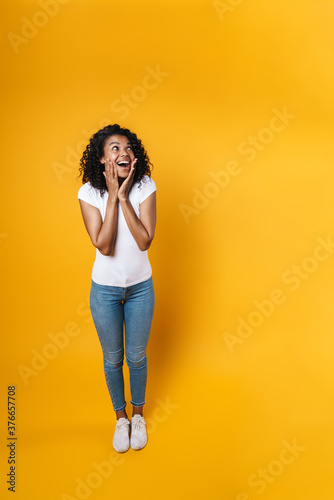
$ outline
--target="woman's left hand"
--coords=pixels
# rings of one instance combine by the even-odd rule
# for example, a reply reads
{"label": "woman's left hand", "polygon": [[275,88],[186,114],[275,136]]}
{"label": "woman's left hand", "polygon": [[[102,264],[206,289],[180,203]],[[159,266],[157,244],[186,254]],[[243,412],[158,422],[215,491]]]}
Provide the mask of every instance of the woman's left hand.
{"label": "woman's left hand", "polygon": [[120,187],[118,191],[118,199],[124,201],[128,198],[128,195],[133,182],[134,175],[136,162],[137,162],[137,158],[134,158],[133,162],[132,160],[130,171],[128,176],[123,182]]}

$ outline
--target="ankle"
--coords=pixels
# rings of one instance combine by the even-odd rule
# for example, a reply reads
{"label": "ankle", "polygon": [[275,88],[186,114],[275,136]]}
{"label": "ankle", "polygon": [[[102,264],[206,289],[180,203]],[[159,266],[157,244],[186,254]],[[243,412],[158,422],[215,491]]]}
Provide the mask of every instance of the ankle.
{"label": "ankle", "polygon": [[142,417],[143,415],[143,407],[133,407],[132,417],[137,414],[141,415]]}
{"label": "ankle", "polygon": [[119,410],[121,411],[116,411],[116,418],[117,420],[121,418],[125,418],[128,419],[127,415],[125,410]]}

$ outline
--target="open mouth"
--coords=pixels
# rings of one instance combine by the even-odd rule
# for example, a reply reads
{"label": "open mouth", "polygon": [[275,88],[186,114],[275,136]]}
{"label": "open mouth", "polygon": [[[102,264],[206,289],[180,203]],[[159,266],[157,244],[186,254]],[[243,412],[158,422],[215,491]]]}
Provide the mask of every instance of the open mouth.
{"label": "open mouth", "polygon": [[130,167],[130,163],[131,162],[127,161],[123,160],[125,161],[121,161],[116,164],[122,168],[128,168]]}

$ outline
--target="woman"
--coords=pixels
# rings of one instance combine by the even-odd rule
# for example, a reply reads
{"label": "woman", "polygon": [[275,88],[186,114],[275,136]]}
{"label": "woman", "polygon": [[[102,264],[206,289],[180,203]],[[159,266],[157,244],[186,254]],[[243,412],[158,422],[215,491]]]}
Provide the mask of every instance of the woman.
{"label": "woman", "polygon": [[[96,257],[93,268],[90,296],[90,308],[102,349],[105,375],[108,388],[116,415],[116,423],[113,441],[114,449],[118,452],[126,452],[130,446],[136,450],[142,449],[147,443],[146,423],[143,414],[147,377],[147,361],[146,350],[150,334],[154,308],[154,291],[151,266],[147,254],[155,233],[156,217],[156,185],[150,176],[152,165],[141,142],[134,133],[116,124],[106,126],[93,135],[80,161],[80,172],[83,184],[79,190],[78,196],[85,227],[96,250]],[[123,368],[124,349],[130,376],[131,402],[133,406],[131,425],[127,416],[124,389]],[[124,346],[123,343],[123,323],[124,327]]]}

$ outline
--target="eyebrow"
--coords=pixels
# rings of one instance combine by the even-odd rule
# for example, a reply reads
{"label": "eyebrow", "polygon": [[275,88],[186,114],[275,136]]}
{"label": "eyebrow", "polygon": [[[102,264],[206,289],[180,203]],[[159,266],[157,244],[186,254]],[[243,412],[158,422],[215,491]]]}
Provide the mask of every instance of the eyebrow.
{"label": "eyebrow", "polygon": [[[114,144],[120,144],[120,143],[116,141],[113,141],[109,143],[109,145]],[[129,142],[125,143],[128,145],[131,145],[131,143]]]}

